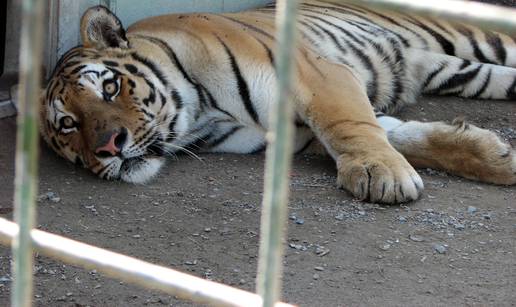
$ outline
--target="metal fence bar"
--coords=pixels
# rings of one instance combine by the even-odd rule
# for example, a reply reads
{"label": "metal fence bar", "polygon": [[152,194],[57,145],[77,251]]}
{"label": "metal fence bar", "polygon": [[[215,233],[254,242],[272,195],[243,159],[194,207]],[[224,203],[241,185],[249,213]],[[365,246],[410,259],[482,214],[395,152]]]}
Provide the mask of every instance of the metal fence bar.
{"label": "metal fence bar", "polygon": [[22,0],[22,25],[20,53],[20,68],[19,109],[17,133],[15,192],[14,201],[15,205],[14,216],[15,221],[20,225],[20,230],[15,237],[12,245],[13,255],[13,264],[12,269],[14,278],[11,296],[12,305],[16,307],[31,306],[33,283],[33,263],[32,242],[29,231],[33,228],[35,221],[35,198],[37,194],[37,178],[39,138],[37,121],[39,106],[38,101],[41,77],[41,67],[43,40],[43,25],[45,1],[37,0]]}
{"label": "metal fence bar", "polygon": [[282,262],[284,245],[283,239],[286,226],[286,220],[288,204],[289,182],[289,174],[291,167],[294,126],[293,128],[292,79],[294,65],[292,50],[295,50],[296,20],[299,0],[281,0],[277,2],[276,21],[278,40],[276,57],[277,87],[277,101],[270,111],[270,123],[271,131],[268,136],[268,147],[266,157],[265,183],[261,222],[261,234],[257,283],[257,291],[263,298],[263,306],[272,306],[279,298],[281,291]]}
{"label": "metal fence bar", "polygon": [[[164,267],[156,265],[127,256],[42,231],[34,229],[29,233],[33,241],[34,249],[44,255],[87,269],[96,269],[100,272],[111,277],[152,289],[160,290],[173,295],[196,302],[209,304],[215,306],[243,306],[258,307],[262,306],[262,300],[259,295],[218,283],[210,281]],[[0,217],[0,243],[8,245],[17,234],[19,229],[18,225]],[[274,307],[292,307],[294,306],[278,302]]]}
{"label": "metal fence bar", "polygon": [[350,3],[374,8],[385,9],[404,12],[413,12],[422,15],[445,18],[458,22],[464,22],[474,24],[481,27],[513,34],[516,33],[516,9],[497,6],[490,4],[457,0],[331,0],[337,3]]}

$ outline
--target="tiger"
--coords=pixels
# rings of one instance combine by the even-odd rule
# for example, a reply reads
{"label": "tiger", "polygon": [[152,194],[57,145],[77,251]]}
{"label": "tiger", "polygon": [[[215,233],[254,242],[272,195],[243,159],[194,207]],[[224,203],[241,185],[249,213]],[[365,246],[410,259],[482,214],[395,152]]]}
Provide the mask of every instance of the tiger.
{"label": "tiger", "polygon": [[[468,98],[496,100],[514,100],[516,96],[516,38],[501,33],[483,30],[465,23],[442,20],[399,12],[378,11],[365,6],[327,1],[300,1],[296,29],[299,43],[291,51],[295,69],[291,94],[294,113],[292,120],[295,126],[294,153],[315,153],[329,155],[336,163],[338,187],[348,191],[357,199],[376,203],[397,204],[418,200],[424,188],[424,183],[415,168],[437,169],[473,180],[502,185],[516,185],[516,155],[514,149],[493,132],[458,119],[451,123],[439,122],[402,121],[393,115],[404,106],[415,103],[421,94],[452,95]],[[213,14],[209,13],[174,14],[152,17],[137,22],[125,29],[117,16],[103,6],[92,7],[85,12],[80,22],[81,45],[70,49],[59,60],[40,99],[40,131],[45,141],[59,155],[88,169],[101,178],[139,184],[148,183],[161,169],[167,156],[182,152],[193,154],[208,152],[251,154],[263,152],[266,147],[270,125],[268,118],[277,99],[275,2],[259,8],[236,13]]]}

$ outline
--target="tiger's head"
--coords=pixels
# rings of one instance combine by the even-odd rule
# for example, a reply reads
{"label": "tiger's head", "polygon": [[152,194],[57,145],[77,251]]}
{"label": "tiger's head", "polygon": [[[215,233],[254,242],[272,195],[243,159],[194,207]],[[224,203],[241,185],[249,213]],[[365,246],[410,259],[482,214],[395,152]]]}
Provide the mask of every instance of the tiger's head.
{"label": "tiger's head", "polygon": [[59,61],[45,91],[41,96],[40,125],[41,134],[51,148],[63,157],[73,162],[84,166],[102,178],[109,179],[120,179],[127,182],[140,183],[146,182],[155,175],[164,163],[164,154],[168,151],[166,145],[181,134],[181,127],[187,119],[180,115],[182,106],[181,87],[186,86],[184,80],[175,80],[171,77],[163,75],[158,65],[150,59],[132,49],[119,19],[105,8],[99,6],[87,10],[81,21],[81,36],[83,45],[69,50]]}

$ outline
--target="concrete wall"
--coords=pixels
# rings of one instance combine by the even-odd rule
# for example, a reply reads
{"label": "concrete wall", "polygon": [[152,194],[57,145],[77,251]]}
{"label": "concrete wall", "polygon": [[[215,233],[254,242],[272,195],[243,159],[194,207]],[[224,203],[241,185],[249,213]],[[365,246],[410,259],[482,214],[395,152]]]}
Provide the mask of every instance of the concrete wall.
{"label": "concrete wall", "polygon": [[59,2],[58,30],[57,49],[57,57],[61,56],[67,50],[79,44],[80,44],[79,29],[79,20],[85,10],[89,7],[99,4],[109,7],[121,20],[124,26],[127,27],[136,21],[146,17],[171,13],[202,12],[232,12],[260,6],[271,2],[271,0],[54,0]]}
{"label": "concrete wall", "polygon": [[[201,12],[224,12],[237,11],[259,6],[271,2],[271,0],[48,0],[48,31],[47,45],[44,57],[48,74],[51,71],[60,56],[73,47],[80,44],[79,27],[80,18],[85,10],[92,6],[100,4],[107,6],[120,18],[125,27],[145,17],[170,13]],[[18,55],[20,31],[21,27],[20,20],[20,0],[8,0],[7,20],[6,57],[4,65],[4,72],[16,72],[18,67]]]}
{"label": "concrete wall", "polygon": [[[126,27],[138,20],[148,16],[159,15],[170,13],[203,12],[234,12],[260,6],[271,2],[271,0],[177,0],[173,1],[167,0],[154,0],[150,1],[132,0],[109,0],[110,7],[119,17]],[[144,1],[144,5],[140,4]]]}

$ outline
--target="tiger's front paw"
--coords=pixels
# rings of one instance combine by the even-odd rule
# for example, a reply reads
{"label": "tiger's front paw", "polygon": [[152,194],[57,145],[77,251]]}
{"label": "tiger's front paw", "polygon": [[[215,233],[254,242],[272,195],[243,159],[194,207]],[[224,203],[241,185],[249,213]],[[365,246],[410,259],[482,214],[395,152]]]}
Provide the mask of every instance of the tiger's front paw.
{"label": "tiger's front paw", "polygon": [[392,204],[408,202],[418,199],[424,187],[422,179],[414,169],[405,159],[402,155],[396,152],[389,153],[378,153],[358,155],[343,154],[337,159],[338,177],[337,182],[339,186],[349,191],[357,198],[361,200],[367,200],[374,202]]}

